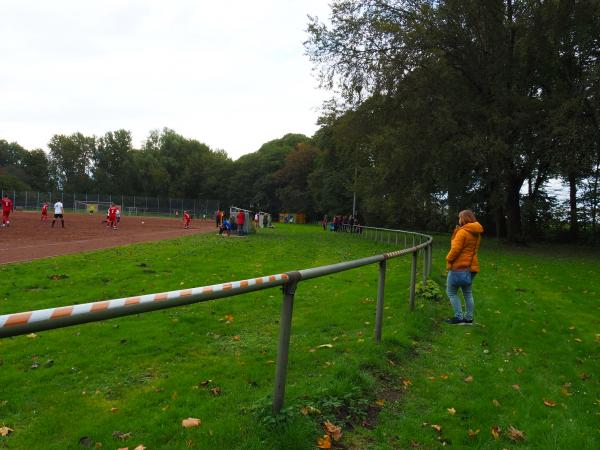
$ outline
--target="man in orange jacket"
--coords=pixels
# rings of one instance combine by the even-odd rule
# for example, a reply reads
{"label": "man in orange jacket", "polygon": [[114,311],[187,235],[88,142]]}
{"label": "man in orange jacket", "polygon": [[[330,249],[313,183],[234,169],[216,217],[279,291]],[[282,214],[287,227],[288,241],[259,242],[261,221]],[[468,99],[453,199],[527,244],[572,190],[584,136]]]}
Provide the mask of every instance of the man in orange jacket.
{"label": "man in orange jacket", "polygon": [[[454,314],[453,318],[446,320],[449,324],[469,325],[473,323],[474,305],[472,290],[472,283],[474,278],[479,271],[479,266],[477,254],[480,245],[483,228],[477,220],[473,212],[469,210],[459,212],[459,224],[455,229],[451,239],[451,248],[446,257],[446,267],[448,271],[447,284],[447,293],[453,308]],[[458,288],[461,288],[465,301],[466,310],[463,314],[461,301],[458,295]]]}

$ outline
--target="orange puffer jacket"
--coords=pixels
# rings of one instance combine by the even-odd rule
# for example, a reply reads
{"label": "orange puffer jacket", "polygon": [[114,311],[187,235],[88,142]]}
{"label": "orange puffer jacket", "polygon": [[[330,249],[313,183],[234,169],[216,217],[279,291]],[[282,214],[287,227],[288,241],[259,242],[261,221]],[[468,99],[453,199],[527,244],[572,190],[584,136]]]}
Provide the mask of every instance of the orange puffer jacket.
{"label": "orange puffer jacket", "polygon": [[477,253],[480,244],[483,227],[477,222],[472,222],[456,228],[451,239],[451,248],[446,257],[446,270],[463,270],[469,267],[471,272],[479,272],[479,267]]}

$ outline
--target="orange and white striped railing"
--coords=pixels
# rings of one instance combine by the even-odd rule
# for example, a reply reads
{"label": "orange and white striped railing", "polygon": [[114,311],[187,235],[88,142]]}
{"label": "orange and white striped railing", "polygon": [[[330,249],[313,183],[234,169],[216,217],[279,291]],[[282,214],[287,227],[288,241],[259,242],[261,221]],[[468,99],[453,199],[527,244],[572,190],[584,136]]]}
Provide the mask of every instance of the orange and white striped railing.
{"label": "orange and white striped railing", "polygon": [[107,300],[76,305],[59,307],[4,315],[0,315],[0,337],[14,336],[39,331],[133,314],[184,305],[219,298],[232,296],[251,291],[268,288],[285,284],[289,278],[288,274],[279,274],[255,278],[212,285],[165,292]]}

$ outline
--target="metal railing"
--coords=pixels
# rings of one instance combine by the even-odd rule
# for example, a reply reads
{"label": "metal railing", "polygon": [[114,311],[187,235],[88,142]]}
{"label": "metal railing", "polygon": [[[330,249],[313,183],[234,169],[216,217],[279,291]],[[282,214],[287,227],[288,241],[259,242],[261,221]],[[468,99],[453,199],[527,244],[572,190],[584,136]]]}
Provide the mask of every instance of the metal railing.
{"label": "metal railing", "polygon": [[377,255],[339,263],[255,278],[187,289],[108,300],[96,302],[24,312],[0,315],[0,338],[22,335],[34,332],[64,327],[123,316],[229,297],[253,291],[282,286],[283,293],[275,383],[272,407],[273,413],[279,412],[283,405],[284,399],[294,297],[298,284],[303,281],[372,264],[379,263],[379,275],[374,336],[376,342],[381,342],[384,305],[385,280],[387,260],[408,254],[412,254],[409,305],[414,310],[418,251],[423,251],[423,284],[431,271],[433,237],[424,234],[406,231],[359,226],[351,228],[342,228],[343,231],[353,232],[355,236],[384,243],[405,243],[405,248]]}

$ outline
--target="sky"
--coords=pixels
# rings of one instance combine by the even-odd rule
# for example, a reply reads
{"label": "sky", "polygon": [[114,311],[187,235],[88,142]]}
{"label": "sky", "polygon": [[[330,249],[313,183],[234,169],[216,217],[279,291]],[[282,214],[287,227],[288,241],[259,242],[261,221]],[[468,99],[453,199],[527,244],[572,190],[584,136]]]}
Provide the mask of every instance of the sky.
{"label": "sky", "polygon": [[290,132],[311,135],[317,130],[316,122],[322,102],[332,95],[320,89],[303,46],[309,14],[324,20],[329,16],[328,0],[231,0],[227,1],[179,0],[166,1],[142,0],[29,1],[0,0],[0,139],[18,143],[28,149],[41,148],[47,151],[47,144],[54,134],[80,133],[99,136],[106,132],[124,128],[132,132],[134,147],[139,147],[151,130],[169,127],[187,138],[197,139],[214,149],[223,149],[233,158],[255,151],[264,143]]}

